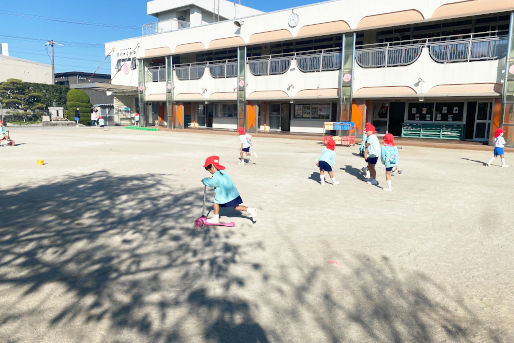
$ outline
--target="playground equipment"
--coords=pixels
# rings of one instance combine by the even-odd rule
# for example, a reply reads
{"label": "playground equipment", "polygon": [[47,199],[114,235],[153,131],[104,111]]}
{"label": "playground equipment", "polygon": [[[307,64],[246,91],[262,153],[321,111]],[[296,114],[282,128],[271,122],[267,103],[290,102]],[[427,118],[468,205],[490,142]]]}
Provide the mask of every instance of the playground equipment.
{"label": "playground equipment", "polygon": [[[323,134],[322,141],[325,145],[330,137],[338,144],[348,146],[354,145],[356,140],[356,128],[354,122],[325,122],[323,126]],[[332,131],[330,135],[327,131]]]}

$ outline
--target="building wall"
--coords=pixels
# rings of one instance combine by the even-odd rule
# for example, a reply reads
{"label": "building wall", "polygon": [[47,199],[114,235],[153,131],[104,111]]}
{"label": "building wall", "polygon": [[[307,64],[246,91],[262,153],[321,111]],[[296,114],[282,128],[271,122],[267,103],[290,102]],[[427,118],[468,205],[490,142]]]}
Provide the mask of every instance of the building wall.
{"label": "building wall", "polygon": [[0,56],[0,82],[3,82],[11,78],[19,79],[25,82],[48,84],[52,84],[52,74],[51,65],[34,62],[6,56]]}

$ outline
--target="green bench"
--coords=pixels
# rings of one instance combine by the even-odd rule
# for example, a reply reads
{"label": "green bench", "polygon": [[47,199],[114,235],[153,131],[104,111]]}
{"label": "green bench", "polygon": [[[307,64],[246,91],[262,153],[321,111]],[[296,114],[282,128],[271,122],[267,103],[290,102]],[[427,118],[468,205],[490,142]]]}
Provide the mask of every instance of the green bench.
{"label": "green bench", "polygon": [[453,124],[423,123],[404,123],[402,127],[402,137],[415,138],[420,138],[454,140],[462,140],[464,136],[464,124],[460,123]]}

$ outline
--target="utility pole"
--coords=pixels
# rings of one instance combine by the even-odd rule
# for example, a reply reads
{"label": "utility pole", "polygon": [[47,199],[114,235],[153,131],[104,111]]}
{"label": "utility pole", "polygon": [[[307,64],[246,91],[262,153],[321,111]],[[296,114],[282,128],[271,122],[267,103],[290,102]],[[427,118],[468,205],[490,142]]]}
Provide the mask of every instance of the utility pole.
{"label": "utility pole", "polygon": [[52,40],[49,41],[47,41],[45,45],[50,45],[51,47],[51,54],[52,78],[52,84],[55,84],[55,76],[54,57],[54,45],[63,46],[65,45],[56,42]]}

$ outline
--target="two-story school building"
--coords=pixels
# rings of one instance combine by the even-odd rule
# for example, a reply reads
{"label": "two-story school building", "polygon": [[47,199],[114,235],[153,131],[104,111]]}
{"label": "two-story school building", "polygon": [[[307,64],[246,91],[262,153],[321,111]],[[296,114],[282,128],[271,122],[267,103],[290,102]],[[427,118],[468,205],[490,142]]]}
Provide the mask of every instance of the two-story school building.
{"label": "two-story school building", "polygon": [[392,2],[376,0],[339,0],[265,13],[228,1],[185,0],[181,1],[154,0],[148,2],[148,14],[157,17],[157,22],[143,26],[142,36],[106,44],[106,54],[111,56],[113,85],[119,85],[124,91],[115,93],[115,108],[132,108],[140,113],[144,126],[159,125],[172,128],[200,128],[233,129],[243,125],[248,131],[321,133],[324,121],[353,121],[361,131],[365,121],[373,123],[379,132],[408,137],[462,139],[488,142],[497,127],[503,127],[509,145],[514,141],[514,55],[513,36],[514,0],[397,0]]}

